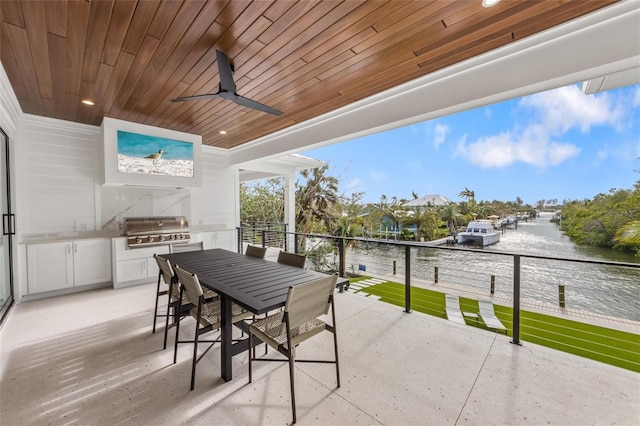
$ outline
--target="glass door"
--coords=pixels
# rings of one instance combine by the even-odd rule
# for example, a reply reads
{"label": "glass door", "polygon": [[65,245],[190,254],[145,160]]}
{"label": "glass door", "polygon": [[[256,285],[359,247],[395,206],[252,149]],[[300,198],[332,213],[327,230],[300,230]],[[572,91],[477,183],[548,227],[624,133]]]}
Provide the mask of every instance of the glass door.
{"label": "glass door", "polygon": [[0,128],[0,206],[2,218],[2,235],[0,241],[0,317],[0,324],[4,319],[6,314],[13,301],[12,247],[12,237],[15,232],[15,218],[11,210],[10,200],[9,147],[9,140],[7,135]]}

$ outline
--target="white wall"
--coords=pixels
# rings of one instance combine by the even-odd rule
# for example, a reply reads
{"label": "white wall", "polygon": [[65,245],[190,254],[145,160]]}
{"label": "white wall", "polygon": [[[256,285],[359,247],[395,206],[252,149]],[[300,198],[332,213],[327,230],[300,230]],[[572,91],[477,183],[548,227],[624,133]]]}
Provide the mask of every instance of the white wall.
{"label": "white wall", "polygon": [[16,172],[21,183],[18,188],[21,217],[21,238],[27,238],[42,234],[70,234],[87,231],[103,231],[114,234],[121,230],[124,217],[139,216],[185,215],[192,225],[216,225],[235,226],[236,210],[237,172],[227,166],[227,154],[221,150],[205,150],[203,165],[203,187],[195,189],[158,188],[126,186],[100,186],[101,146],[98,127],[28,115],[20,119],[20,138]]}

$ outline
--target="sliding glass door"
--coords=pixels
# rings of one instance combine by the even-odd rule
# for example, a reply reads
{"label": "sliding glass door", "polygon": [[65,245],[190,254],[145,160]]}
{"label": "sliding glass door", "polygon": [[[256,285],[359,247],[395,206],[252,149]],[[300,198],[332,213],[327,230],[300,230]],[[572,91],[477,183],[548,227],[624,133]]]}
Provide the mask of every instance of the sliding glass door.
{"label": "sliding glass door", "polygon": [[12,237],[15,231],[15,218],[11,210],[9,158],[9,140],[7,135],[0,128],[0,205],[2,217],[2,237],[0,240],[0,277],[1,281],[0,286],[0,324],[4,319],[6,314],[13,301],[13,284],[12,261]]}

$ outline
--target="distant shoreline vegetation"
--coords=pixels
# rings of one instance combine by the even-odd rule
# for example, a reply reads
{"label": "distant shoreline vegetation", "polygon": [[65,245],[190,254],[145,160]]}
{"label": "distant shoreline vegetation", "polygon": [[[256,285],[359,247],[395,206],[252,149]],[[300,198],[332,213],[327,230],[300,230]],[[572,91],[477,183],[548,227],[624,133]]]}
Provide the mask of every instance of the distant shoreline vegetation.
{"label": "distant shoreline vegetation", "polygon": [[640,257],[640,236],[638,232],[640,228],[640,180],[635,183],[635,188],[629,190],[611,189],[608,194],[598,194],[592,200],[587,199],[579,201],[566,201],[562,207],[559,220],[561,230],[574,242],[581,245],[610,248],[633,252]]}
{"label": "distant shoreline vegetation", "polygon": [[[538,200],[533,207],[516,196],[514,201],[477,201],[475,191],[466,187],[458,195],[464,201],[443,203],[407,204],[418,199],[445,198],[438,195],[420,196],[412,191],[413,200],[382,195],[380,201],[375,203],[363,203],[364,192],[353,193],[349,196],[339,195],[338,190],[340,182],[338,178],[327,173],[328,165],[319,168],[302,171],[296,183],[296,216],[295,231],[303,234],[322,234],[345,237],[380,238],[429,241],[453,235],[474,219],[517,217],[535,218],[540,211],[555,211],[561,209],[562,221],[561,229],[574,243],[634,252],[640,257],[640,180],[635,183],[635,190],[611,190],[611,194],[600,194],[592,200],[574,201],[568,200],[558,204],[558,199]],[[284,181],[281,177],[240,184],[241,223],[246,224],[284,223]],[[304,235],[299,242],[303,246]]]}

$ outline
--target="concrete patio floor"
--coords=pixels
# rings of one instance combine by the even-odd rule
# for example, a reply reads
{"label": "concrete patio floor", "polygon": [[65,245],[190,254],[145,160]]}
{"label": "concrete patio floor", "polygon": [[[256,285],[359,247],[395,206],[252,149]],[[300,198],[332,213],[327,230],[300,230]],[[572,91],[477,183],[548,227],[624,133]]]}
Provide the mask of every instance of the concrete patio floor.
{"label": "concrete patio floor", "polygon": [[[335,367],[330,364],[298,364],[296,372],[298,424],[347,425],[562,424],[640,424],[640,374],[524,342],[523,346],[511,345],[509,337],[418,313],[406,314],[398,307],[350,293],[336,294],[341,377],[342,387],[335,389]],[[176,366],[172,364],[173,349],[162,350],[162,329],[151,335],[152,314],[155,284],[117,290],[105,289],[17,304],[0,333],[1,362],[0,417],[1,425],[71,424],[94,425],[131,424],[235,424],[258,425],[286,424],[291,422],[287,363],[255,363],[253,383],[248,384],[247,355],[234,358],[234,379],[226,384],[219,376],[219,347],[212,349],[198,365],[195,391],[189,391],[191,345],[181,345]],[[332,357],[331,335],[327,333],[300,346],[298,356]],[[191,319],[185,321],[184,333],[194,325]]]}

